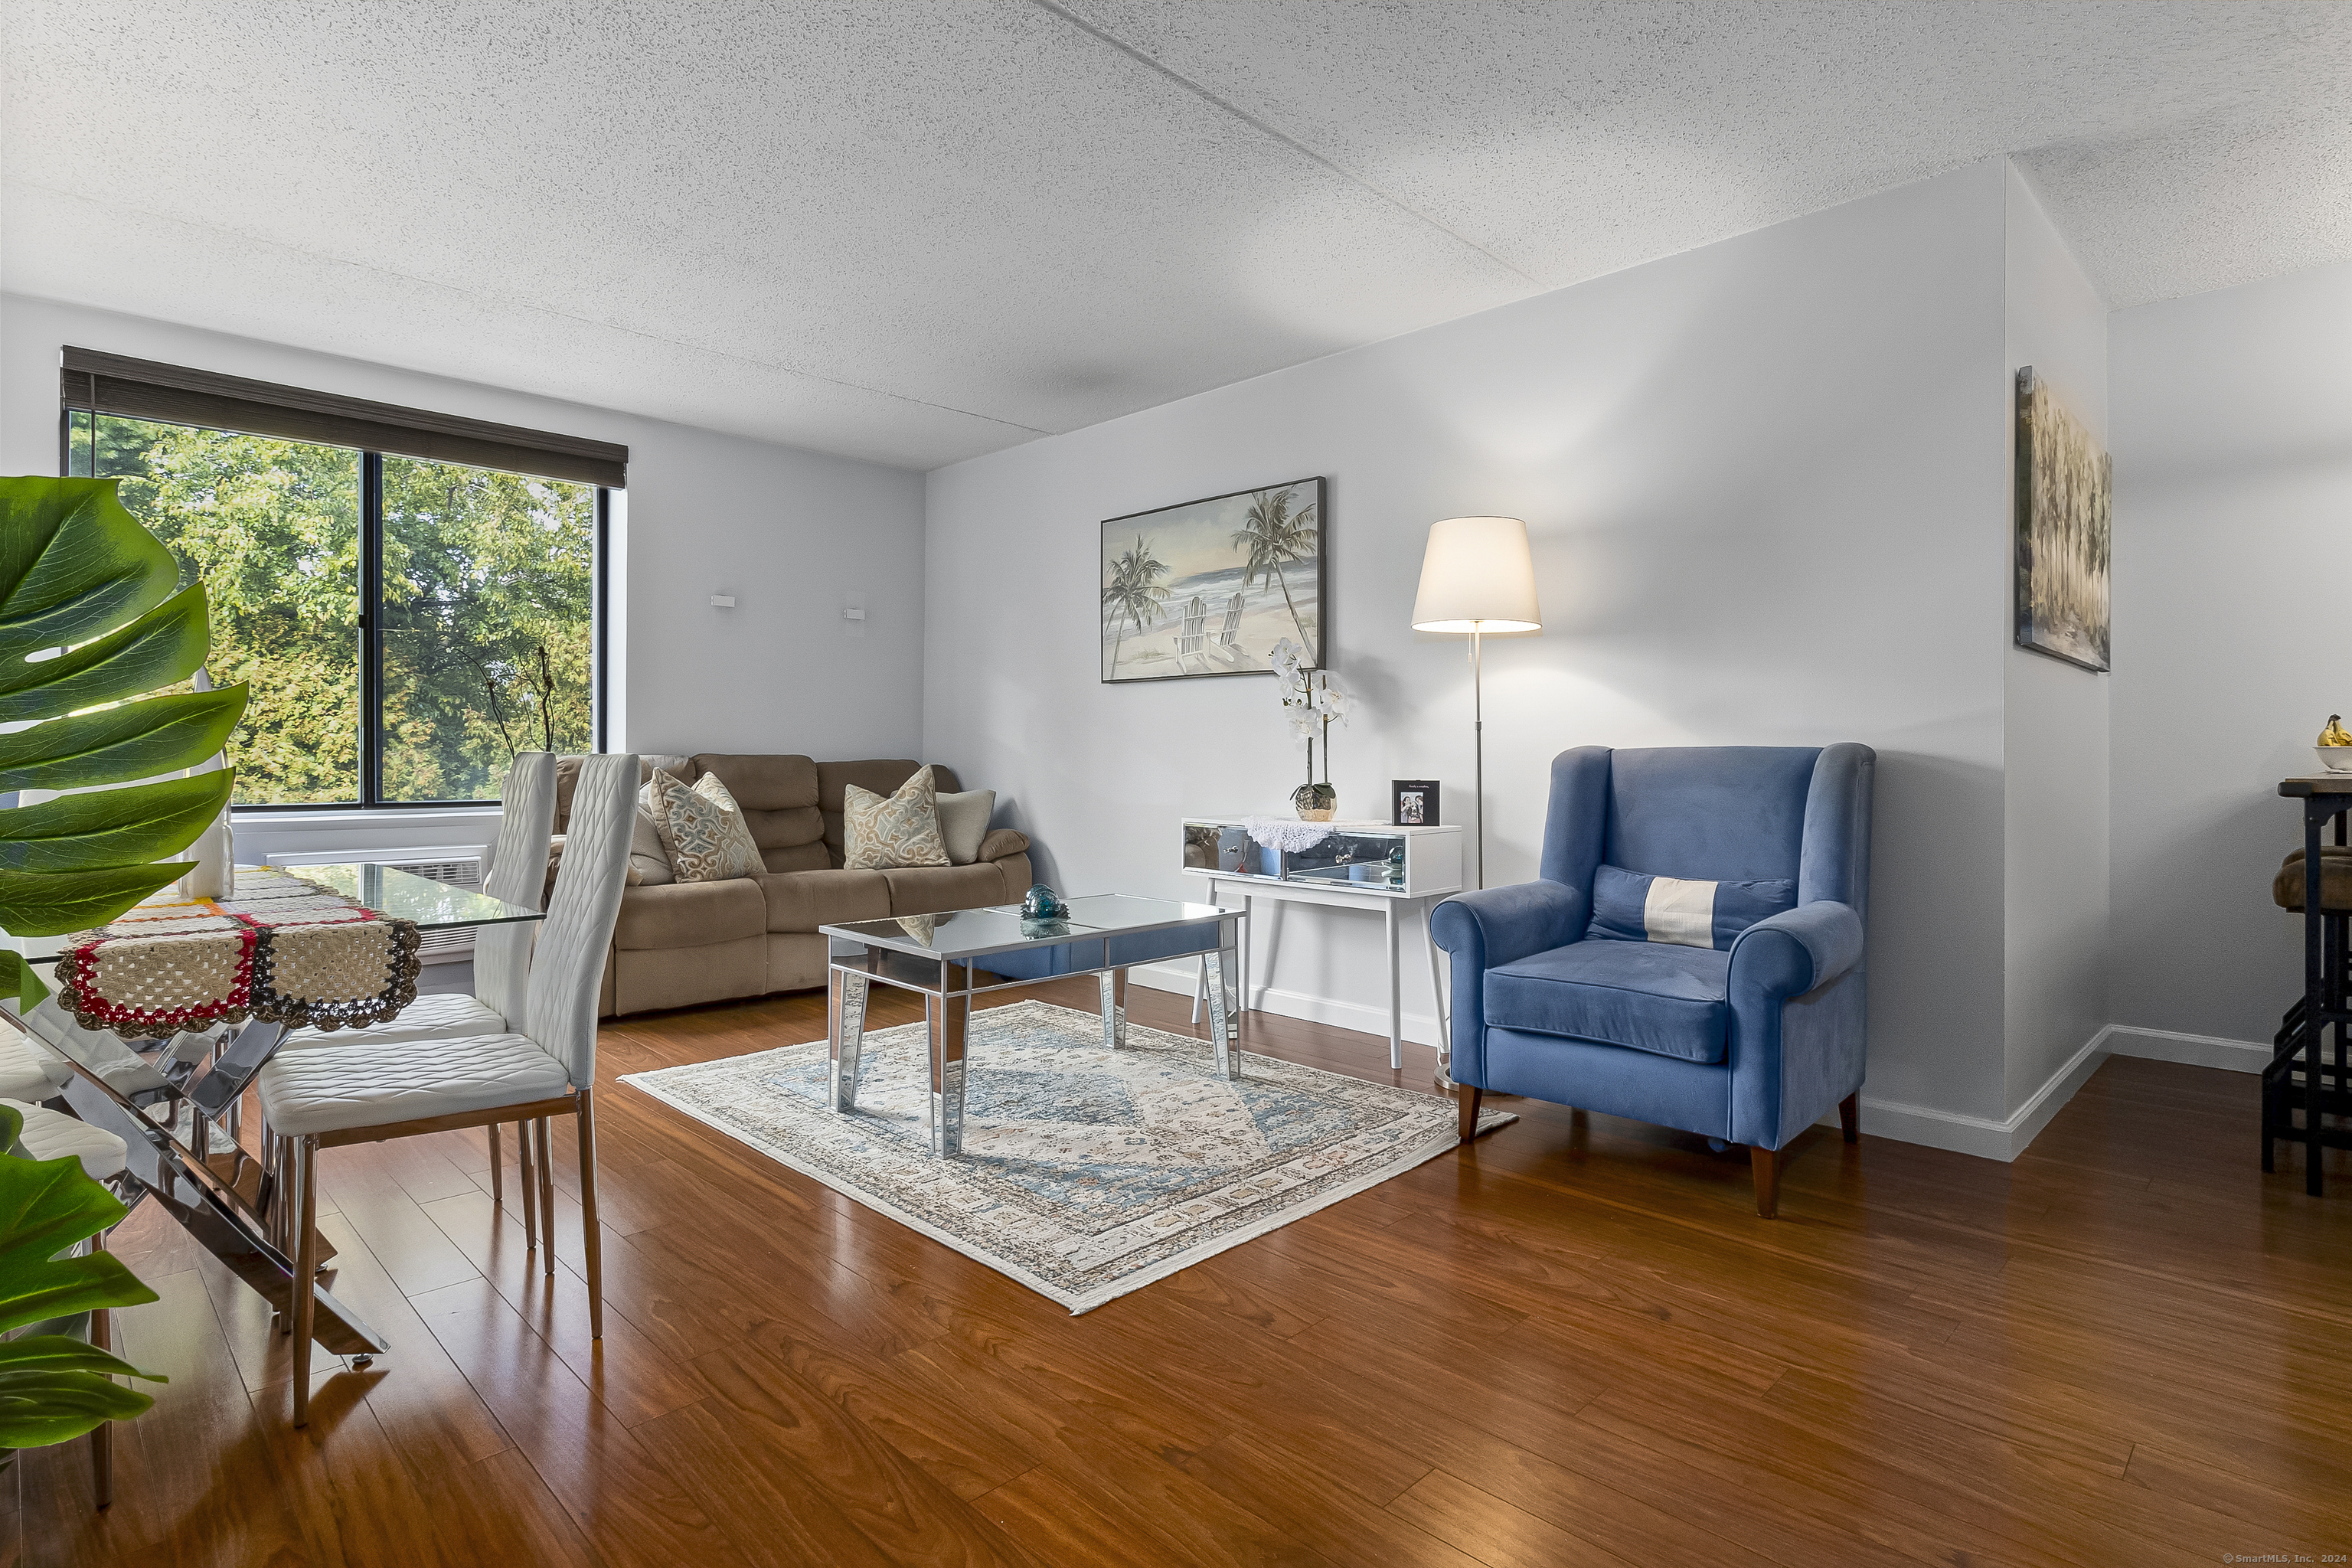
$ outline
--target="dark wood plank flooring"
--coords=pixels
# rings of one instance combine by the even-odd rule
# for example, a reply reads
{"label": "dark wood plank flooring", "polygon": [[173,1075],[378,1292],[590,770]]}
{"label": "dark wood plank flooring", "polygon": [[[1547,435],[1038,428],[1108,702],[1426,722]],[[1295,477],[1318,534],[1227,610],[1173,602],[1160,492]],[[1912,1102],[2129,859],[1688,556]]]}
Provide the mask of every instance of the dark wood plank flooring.
{"label": "dark wood plank flooring", "polygon": [[[336,1289],[393,1338],[394,1352],[362,1373],[327,1360],[305,1431],[289,1426],[289,1353],[258,1303],[150,1206],[118,1234],[118,1250],[163,1297],[118,1318],[126,1354],[173,1377],[152,1413],[120,1431],[116,1505],[95,1512],[82,1445],[25,1458],[30,1563],[72,1564],[1268,1564],[1519,1568],[1552,1564],[2212,1564],[2231,1554],[2352,1552],[2352,1162],[2331,1154],[2331,1196],[2306,1199],[2294,1157],[2271,1179],[2257,1172],[2252,1078],[2114,1058],[2012,1166],[1817,1131],[1790,1165],[1777,1224],[1753,1217],[1746,1159],[1679,1134],[1517,1100],[1517,1125],[1081,1318],[620,1085],[617,1074],[817,1037],[823,1000],[814,994],[626,1021],[604,1031],[599,1065],[607,1337],[587,1339],[572,1129],[559,1127],[559,1272],[547,1280],[526,1256],[518,1213],[491,1206],[486,1142],[460,1133],[325,1154],[320,1224],[339,1251]],[[1430,1051],[1391,1076],[1374,1037],[1252,1014],[1245,1047],[1381,1080],[1427,1081]],[[1139,1020],[1184,1028],[1183,1000],[1138,989]],[[882,1023],[912,1018],[899,994],[882,992]]]}

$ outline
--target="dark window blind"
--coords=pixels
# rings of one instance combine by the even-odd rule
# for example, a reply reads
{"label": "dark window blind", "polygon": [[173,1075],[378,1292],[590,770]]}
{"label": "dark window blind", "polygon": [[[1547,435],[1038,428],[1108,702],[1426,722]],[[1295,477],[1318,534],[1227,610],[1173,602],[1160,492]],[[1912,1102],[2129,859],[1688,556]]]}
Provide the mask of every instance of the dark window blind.
{"label": "dark window blind", "polygon": [[310,391],[68,346],[63,349],[61,387],[64,407],[159,421],[218,428],[503,470],[619,489],[626,483],[627,447]]}

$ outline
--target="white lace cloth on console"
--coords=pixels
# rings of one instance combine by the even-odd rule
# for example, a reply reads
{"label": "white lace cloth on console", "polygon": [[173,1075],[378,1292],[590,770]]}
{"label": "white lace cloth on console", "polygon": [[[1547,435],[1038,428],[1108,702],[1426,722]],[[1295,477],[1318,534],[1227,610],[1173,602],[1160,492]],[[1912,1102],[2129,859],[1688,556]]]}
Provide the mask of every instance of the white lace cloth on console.
{"label": "white lace cloth on console", "polygon": [[1333,824],[1255,816],[1245,821],[1245,828],[1254,842],[1286,853],[1296,853],[1314,847],[1330,836],[1335,827]]}

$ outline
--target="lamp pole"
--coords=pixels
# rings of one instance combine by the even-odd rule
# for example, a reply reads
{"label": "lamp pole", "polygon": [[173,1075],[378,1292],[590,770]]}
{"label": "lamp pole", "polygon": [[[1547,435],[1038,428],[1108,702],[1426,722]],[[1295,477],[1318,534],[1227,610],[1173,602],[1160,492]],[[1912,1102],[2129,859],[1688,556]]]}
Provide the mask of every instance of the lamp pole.
{"label": "lamp pole", "polygon": [[1484,889],[1483,757],[1482,622],[1473,622],[1469,648],[1474,676],[1474,815],[1475,826],[1476,886]]}

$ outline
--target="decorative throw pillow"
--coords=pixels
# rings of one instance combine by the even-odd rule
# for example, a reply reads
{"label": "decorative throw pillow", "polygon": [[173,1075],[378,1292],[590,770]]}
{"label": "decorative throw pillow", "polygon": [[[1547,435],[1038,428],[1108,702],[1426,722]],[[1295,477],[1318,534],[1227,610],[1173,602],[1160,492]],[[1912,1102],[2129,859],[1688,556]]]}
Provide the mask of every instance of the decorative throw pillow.
{"label": "decorative throw pillow", "polygon": [[653,813],[642,805],[635,814],[626,879],[627,886],[666,885],[677,881],[676,875],[659,837],[659,832]]}
{"label": "decorative throw pillow", "polygon": [[936,797],[936,813],[943,843],[950,863],[957,865],[973,864],[977,859],[981,845],[988,834],[995,796],[994,791],[968,791],[939,794]]}
{"label": "decorative throw pillow", "polygon": [[1593,914],[1587,939],[1658,942],[1724,950],[1748,927],[1795,906],[1795,883],[1791,880],[1706,881],[1650,875],[1605,865],[1596,868],[1592,889]]}
{"label": "decorative throw pillow", "polygon": [[920,768],[888,798],[853,784],[845,788],[845,868],[871,869],[949,866],[951,862],[941,837],[936,805],[937,792],[930,767]]}
{"label": "decorative throw pillow", "polygon": [[666,772],[657,770],[645,787],[651,794],[656,834],[677,882],[692,883],[752,876],[765,870],[764,863],[734,800],[714,775],[707,774],[691,788]]}

